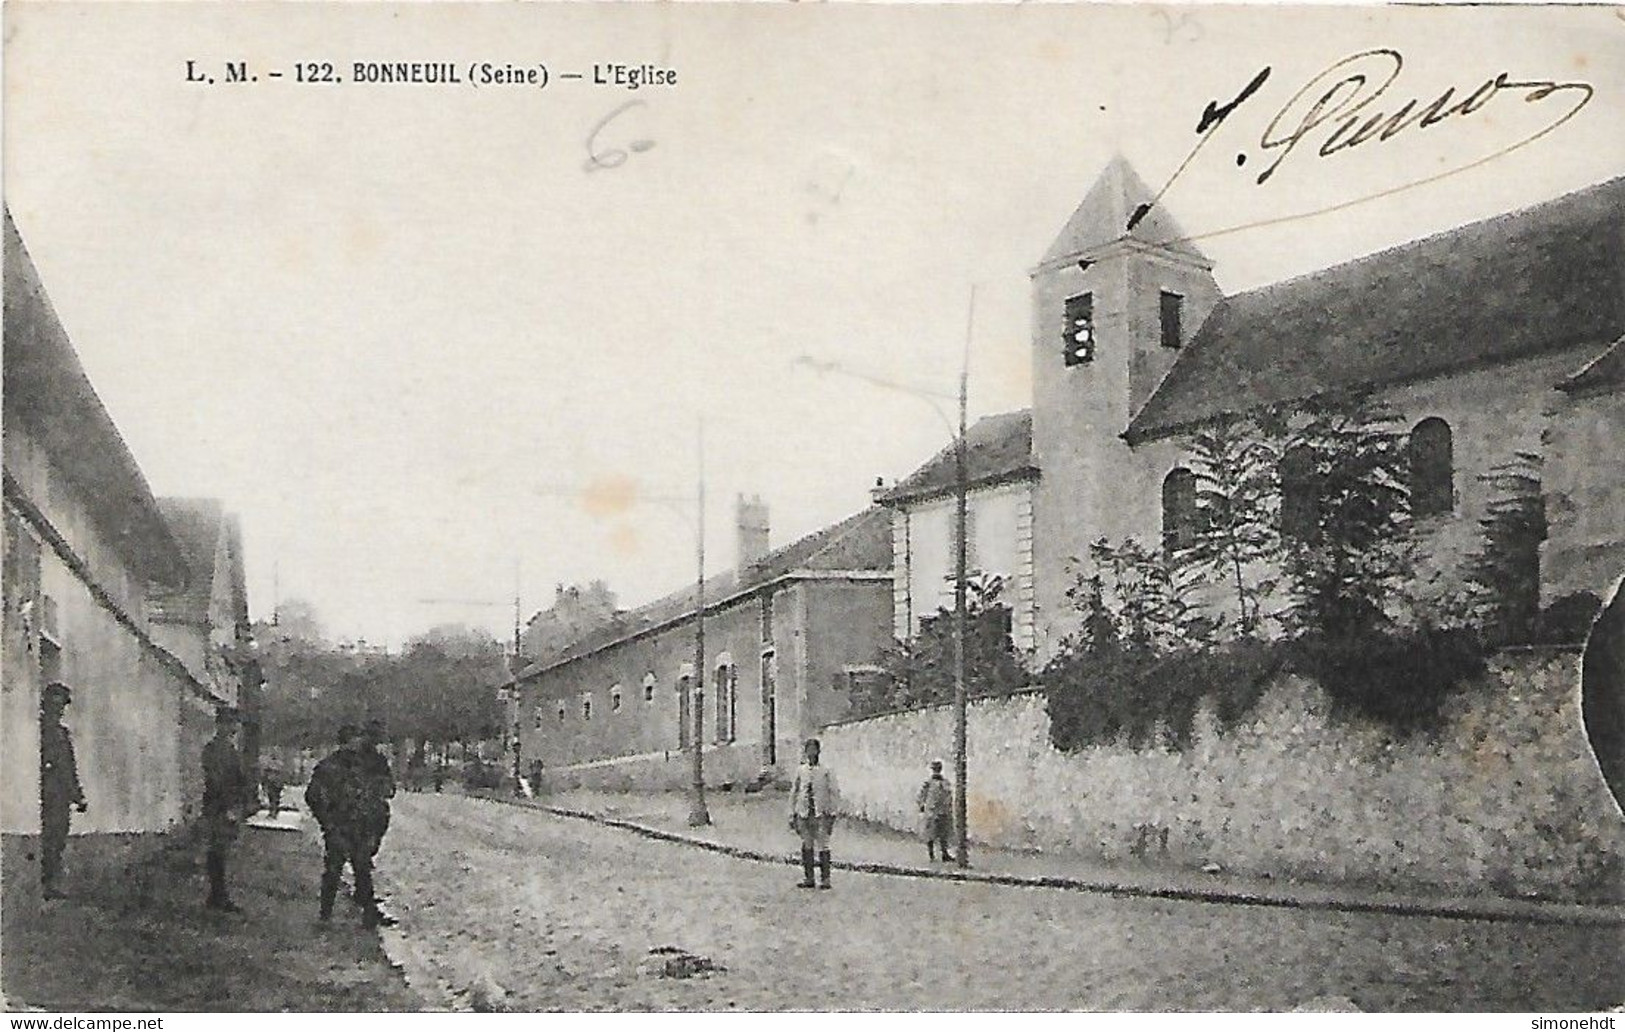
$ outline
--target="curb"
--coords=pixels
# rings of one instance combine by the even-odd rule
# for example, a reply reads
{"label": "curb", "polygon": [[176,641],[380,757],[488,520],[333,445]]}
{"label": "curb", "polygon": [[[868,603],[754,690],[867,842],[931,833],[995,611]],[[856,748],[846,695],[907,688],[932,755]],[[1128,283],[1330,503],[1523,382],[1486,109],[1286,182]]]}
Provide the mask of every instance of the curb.
{"label": "curb", "polygon": [[[1323,898],[1229,890],[1151,886],[1077,879],[1063,876],[1031,876],[912,866],[887,863],[833,860],[832,868],[871,874],[1017,887],[1074,891],[1123,898],[1146,898],[1199,903],[1482,921],[1593,927],[1625,927],[1625,906],[1510,901],[1486,902],[1413,899]],[[725,844],[586,811],[486,796],[494,802],[627,831],[653,840],[694,847],[740,860],[797,866],[800,858]]]}

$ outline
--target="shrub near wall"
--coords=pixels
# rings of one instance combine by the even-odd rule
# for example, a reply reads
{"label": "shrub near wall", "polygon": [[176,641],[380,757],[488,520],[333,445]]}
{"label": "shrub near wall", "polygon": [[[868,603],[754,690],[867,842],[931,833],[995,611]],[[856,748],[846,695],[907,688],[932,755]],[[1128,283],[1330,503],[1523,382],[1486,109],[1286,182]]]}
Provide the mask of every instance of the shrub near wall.
{"label": "shrub near wall", "polygon": [[[1211,712],[1198,713],[1193,744],[1183,752],[1113,744],[1065,754],[1051,747],[1043,696],[1036,694],[975,701],[970,711],[970,830],[973,840],[992,845],[1080,853],[1115,861],[1128,860],[1147,823],[1167,829],[1168,861],[1194,869],[1212,861],[1236,873],[1354,882],[1403,888],[1588,899],[1625,899],[1625,829],[1588,751],[1579,720],[1579,652],[1501,653],[1482,682],[1448,699],[1438,736],[1396,737],[1381,729],[1330,721],[1330,703],[1321,689],[1295,676],[1275,679],[1250,719],[1221,734]],[[941,707],[831,726],[821,736],[853,815],[913,831],[919,824],[913,797],[931,759],[951,761],[952,709]]]}

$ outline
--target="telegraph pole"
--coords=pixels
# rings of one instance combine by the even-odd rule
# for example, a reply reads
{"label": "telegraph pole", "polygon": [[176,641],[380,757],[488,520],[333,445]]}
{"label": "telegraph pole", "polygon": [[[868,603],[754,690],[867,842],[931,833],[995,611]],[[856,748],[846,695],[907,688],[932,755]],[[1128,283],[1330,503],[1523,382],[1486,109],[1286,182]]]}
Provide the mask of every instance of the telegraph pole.
{"label": "telegraph pole", "polygon": [[968,584],[967,555],[969,470],[967,437],[969,357],[974,326],[975,284],[970,289],[967,323],[957,395],[958,409],[957,428],[939,402],[949,400],[948,392],[936,392],[846,368],[837,363],[802,355],[794,363],[817,372],[845,375],[890,390],[910,394],[927,402],[954,439],[955,478],[954,561],[955,572],[954,653],[954,808],[957,831],[957,864],[968,868],[967,773],[968,686],[966,676],[965,644],[968,631]]}
{"label": "telegraph pole", "polygon": [[691,684],[692,710],[690,717],[693,726],[691,733],[692,796],[688,824],[694,827],[709,825],[711,821],[706,805],[703,769],[704,696],[705,676],[705,480],[703,418],[702,414],[697,432],[698,468],[696,526],[696,558],[697,562],[694,671]]}
{"label": "telegraph pole", "polygon": [[974,319],[975,288],[973,284],[970,294],[967,328],[958,393],[958,427],[955,450],[956,477],[955,632],[954,740],[955,758],[955,822],[957,830],[956,863],[961,868],[968,867],[967,784],[968,695],[965,648],[967,632],[967,562],[968,464],[967,445],[969,352]]}

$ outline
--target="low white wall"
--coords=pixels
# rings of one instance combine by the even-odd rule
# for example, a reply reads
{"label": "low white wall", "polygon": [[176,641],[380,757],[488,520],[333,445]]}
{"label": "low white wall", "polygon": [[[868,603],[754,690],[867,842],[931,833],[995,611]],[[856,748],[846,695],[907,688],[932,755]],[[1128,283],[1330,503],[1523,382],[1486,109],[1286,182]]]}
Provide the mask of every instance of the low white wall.
{"label": "low white wall", "polygon": [[[1478,889],[1578,898],[1625,897],[1625,828],[1589,753],[1579,719],[1579,653],[1510,653],[1494,659],[1487,683],[1450,700],[1441,736],[1395,738],[1380,730],[1330,722],[1325,694],[1300,678],[1285,678],[1272,686],[1250,723],[1220,735],[1208,714],[1200,715],[1195,744],[1184,753],[1102,746],[1065,754],[1050,746],[1044,697],[1039,694],[975,701],[969,716],[970,837],[992,845],[1073,852],[1117,860],[1130,856],[1145,823],[1167,829],[1168,860],[1193,867],[1214,861],[1230,871],[1466,891]],[[917,829],[916,791],[934,757],[952,769],[952,709],[940,707],[829,726],[821,737],[852,814],[900,828]]]}

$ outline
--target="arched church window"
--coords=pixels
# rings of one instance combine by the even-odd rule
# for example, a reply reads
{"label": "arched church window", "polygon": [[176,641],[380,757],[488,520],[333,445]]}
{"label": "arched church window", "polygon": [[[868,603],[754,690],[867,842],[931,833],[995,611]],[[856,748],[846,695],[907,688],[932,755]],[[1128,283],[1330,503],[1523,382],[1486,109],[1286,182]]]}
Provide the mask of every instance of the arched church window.
{"label": "arched church window", "polygon": [[1452,434],[1448,423],[1438,417],[1428,417],[1417,423],[1411,432],[1407,444],[1407,456],[1409,471],[1409,486],[1412,515],[1419,518],[1447,513],[1453,510],[1454,502]]}
{"label": "arched church window", "polygon": [[1310,541],[1318,534],[1320,497],[1315,455],[1312,449],[1303,444],[1288,448],[1280,463],[1281,498],[1280,528],[1283,538]]}
{"label": "arched church window", "polygon": [[1167,474],[1162,484],[1162,533],[1164,550],[1170,553],[1191,547],[1196,543],[1198,528],[1196,478],[1192,470],[1178,466]]}

